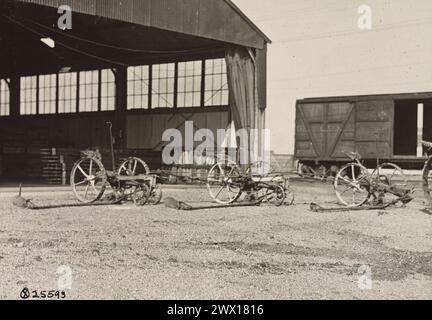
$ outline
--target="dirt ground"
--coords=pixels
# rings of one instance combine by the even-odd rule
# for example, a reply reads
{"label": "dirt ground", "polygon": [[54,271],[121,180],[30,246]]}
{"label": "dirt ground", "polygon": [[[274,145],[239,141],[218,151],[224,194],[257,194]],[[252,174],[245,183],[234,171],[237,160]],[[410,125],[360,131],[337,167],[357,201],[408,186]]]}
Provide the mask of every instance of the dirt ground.
{"label": "dirt ground", "polygon": [[[296,194],[296,206],[273,207],[267,206],[182,212],[166,208],[162,205],[137,208],[132,205],[78,208],[67,208],[36,211],[23,210],[12,207],[9,199],[13,194],[0,191],[0,299],[19,299],[21,290],[26,287],[32,290],[58,290],[59,281],[65,285],[63,270],[71,271],[70,288],[65,290],[68,299],[357,299],[432,299],[432,216],[422,212],[422,195],[417,193],[418,199],[403,209],[330,213],[314,213],[309,211],[308,203],[315,201],[332,207],[336,199],[330,186],[319,183],[294,182],[293,187]],[[23,194],[41,205],[71,203],[73,199],[70,191],[46,191]],[[167,188],[164,194],[195,204],[209,199],[205,189],[194,187]]]}

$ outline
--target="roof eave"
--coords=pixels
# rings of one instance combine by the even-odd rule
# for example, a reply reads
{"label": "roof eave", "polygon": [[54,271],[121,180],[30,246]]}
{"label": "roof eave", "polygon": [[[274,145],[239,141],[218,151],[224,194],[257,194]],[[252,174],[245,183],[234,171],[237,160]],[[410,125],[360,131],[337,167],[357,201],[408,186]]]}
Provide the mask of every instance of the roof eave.
{"label": "roof eave", "polygon": [[264,39],[266,43],[271,44],[272,44],[272,40],[254,23],[249,19],[245,13],[243,13],[241,9],[230,0],[224,0],[232,9],[236,11],[236,13],[240,15],[242,18],[244,20],[253,28],[255,32],[256,32]]}

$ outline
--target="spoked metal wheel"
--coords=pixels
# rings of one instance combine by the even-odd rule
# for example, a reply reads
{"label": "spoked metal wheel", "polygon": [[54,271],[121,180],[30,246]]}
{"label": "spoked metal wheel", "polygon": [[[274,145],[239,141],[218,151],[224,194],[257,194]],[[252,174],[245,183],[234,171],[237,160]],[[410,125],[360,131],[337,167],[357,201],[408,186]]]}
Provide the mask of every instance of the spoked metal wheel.
{"label": "spoked metal wheel", "polygon": [[207,181],[207,187],[209,194],[217,203],[224,204],[229,204],[235,202],[240,196],[242,192],[240,186],[234,183],[242,177],[241,172],[239,168],[236,164],[232,162],[228,162],[227,164],[220,163],[216,163],[210,170],[208,174]]}
{"label": "spoked metal wheel", "polygon": [[75,163],[74,167],[72,168],[70,182],[71,182],[71,186],[76,197],[80,202],[87,203],[91,203],[101,199],[104,193],[106,186],[107,179],[105,170],[101,162],[95,158],[84,158]]}
{"label": "spoked metal wheel", "polygon": [[368,180],[370,179],[370,175],[365,167],[359,164],[355,163],[350,163],[342,168],[337,174],[335,179],[334,186],[336,195],[339,201],[346,206],[351,207],[358,207],[362,205],[367,202],[370,197],[370,193],[368,189]]}
{"label": "spoked metal wheel", "polygon": [[[379,166],[379,169],[374,172],[374,178],[378,178],[377,176],[379,171],[379,182],[393,188],[395,190],[408,190],[412,188],[412,186],[410,187],[408,183],[408,180],[403,171],[400,167],[392,163],[384,163]],[[386,199],[390,201],[393,201],[399,198],[399,196],[394,195],[388,191],[385,195]]]}
{"label": "spoked metal wheel", "polygon": [[400,167],[392,163],[384,163],[379,166],[379,169],[374,172],[375,176],[379,173],[379,181],[393,187],[400,189],[409,189],[408,180],[403,171]]}
{"label": "spoked metal wheel", "polygon": [[281,206],[284,202],[286,198],[286,194],[284,188],[279,185],[275,185],[271,188],[267,189],[266,193],[265,200],[269,203],[276,206]]}
{"label": "spoked metal wheel", "polygon": [[260,187],[260,183],[266,183],[270,187],[258,188],[255,197],[258,199],[263,199],[263,203],[269,203],[278,206],[283,205],[281,204],[292,205],[294,202],[294,193],[290,187],[289,184],[288,178],[281,175],[277,175],[272,177],[262,177],[259,182],[255,179]]}
{"label": "spoked metal wheel", "polygon": [[135,157],[131,157],[124,161],[120,166],[118,170],[118,175],[128,176],[147,175],[151,172],[148,166],[142,159]]}
{"label": "spoked metal wheel", "polygon": [[134,191],[132,195],[132,199],[135,205],[138,206],[144,206],[148,201],[151,195],[150,188],[146,185],[148,184],[141,184],[141,185],[133,187]]}

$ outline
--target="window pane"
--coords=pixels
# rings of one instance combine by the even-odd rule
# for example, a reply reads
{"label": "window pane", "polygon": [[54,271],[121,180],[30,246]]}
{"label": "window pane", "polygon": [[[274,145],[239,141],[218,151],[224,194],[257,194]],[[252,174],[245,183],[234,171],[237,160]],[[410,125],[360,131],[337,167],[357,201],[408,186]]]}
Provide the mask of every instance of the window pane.
{"label": "window pane", "polygon": [[171,64],[160,64],[152,66],[152,108],[169,108],[173,107],[174,94],[174,90],[175,64],[173,63]]}
{"label": "window pane", "polygon": [[37,105],[37,76],[31,76],[27,77],[23,77],[20,79],[21,85],[20,100],[20,115],[35,115],[37,110],[36,111]]}
{"label": "window pane", "polygon": [[93,71],[79,72],[80,85],[79,86],[79,112],[98,112],[98,101],[99,73],[98,69]]}
{"label": "window pane", "polygon": [[57,77],[56,73],[51,75],[43,75],[39,76],[39,114],[56,114],[56,103]]}
{"label": "window pane", "polygon": [[128,103],[127,108],[128,110],[137,109],[148,109],[149,80],[149,66],[138,66],[134,67],[128,67],[128,81],[127,85],[128,89]]}
{"label": "window pane", "polygon": [[220,59],[206,60],[205,65],[205,70],[206,74],[205,81],[205,106],[224,106],[228,105],[229,90],[228,86],[225,59]]}
{"label": "window pane", "polygon": [[59,113],[76,113],[77,93],[77,73],[63,73],[59,75]]}
{"label": "window pane", "polygon": [[101,84],[101,110],[104,111],[114,111],[115,109],[115,98],[116,94],[115,81],[115,76],[112,70],[108,69],[106,69],[101,71],[101,77],[102,75]]}
{"label": "window pane", "polygon": [[202,67],[202,61],[191,61],[187,62],[182,62],[178,64],[179,75],[178,82],[178,98],[177,105],[179,108],[184,107],[199,107],[201,104],[201,89]]}

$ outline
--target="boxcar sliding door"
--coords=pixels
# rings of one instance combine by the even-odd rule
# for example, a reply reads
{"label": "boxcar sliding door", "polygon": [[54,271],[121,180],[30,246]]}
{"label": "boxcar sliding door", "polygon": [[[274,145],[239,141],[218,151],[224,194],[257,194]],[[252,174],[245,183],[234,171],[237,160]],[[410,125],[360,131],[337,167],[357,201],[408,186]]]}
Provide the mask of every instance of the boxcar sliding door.
{"label": "boxcar sliding door", "polygon": [[342,151],[353,151],[355,148],[355,116],[353,103],[345,102],[334,102],[332,103],[306,103],[297,105],[296,142],[296,157],[301,159],[320,160],[332,160],[346,157]]}

